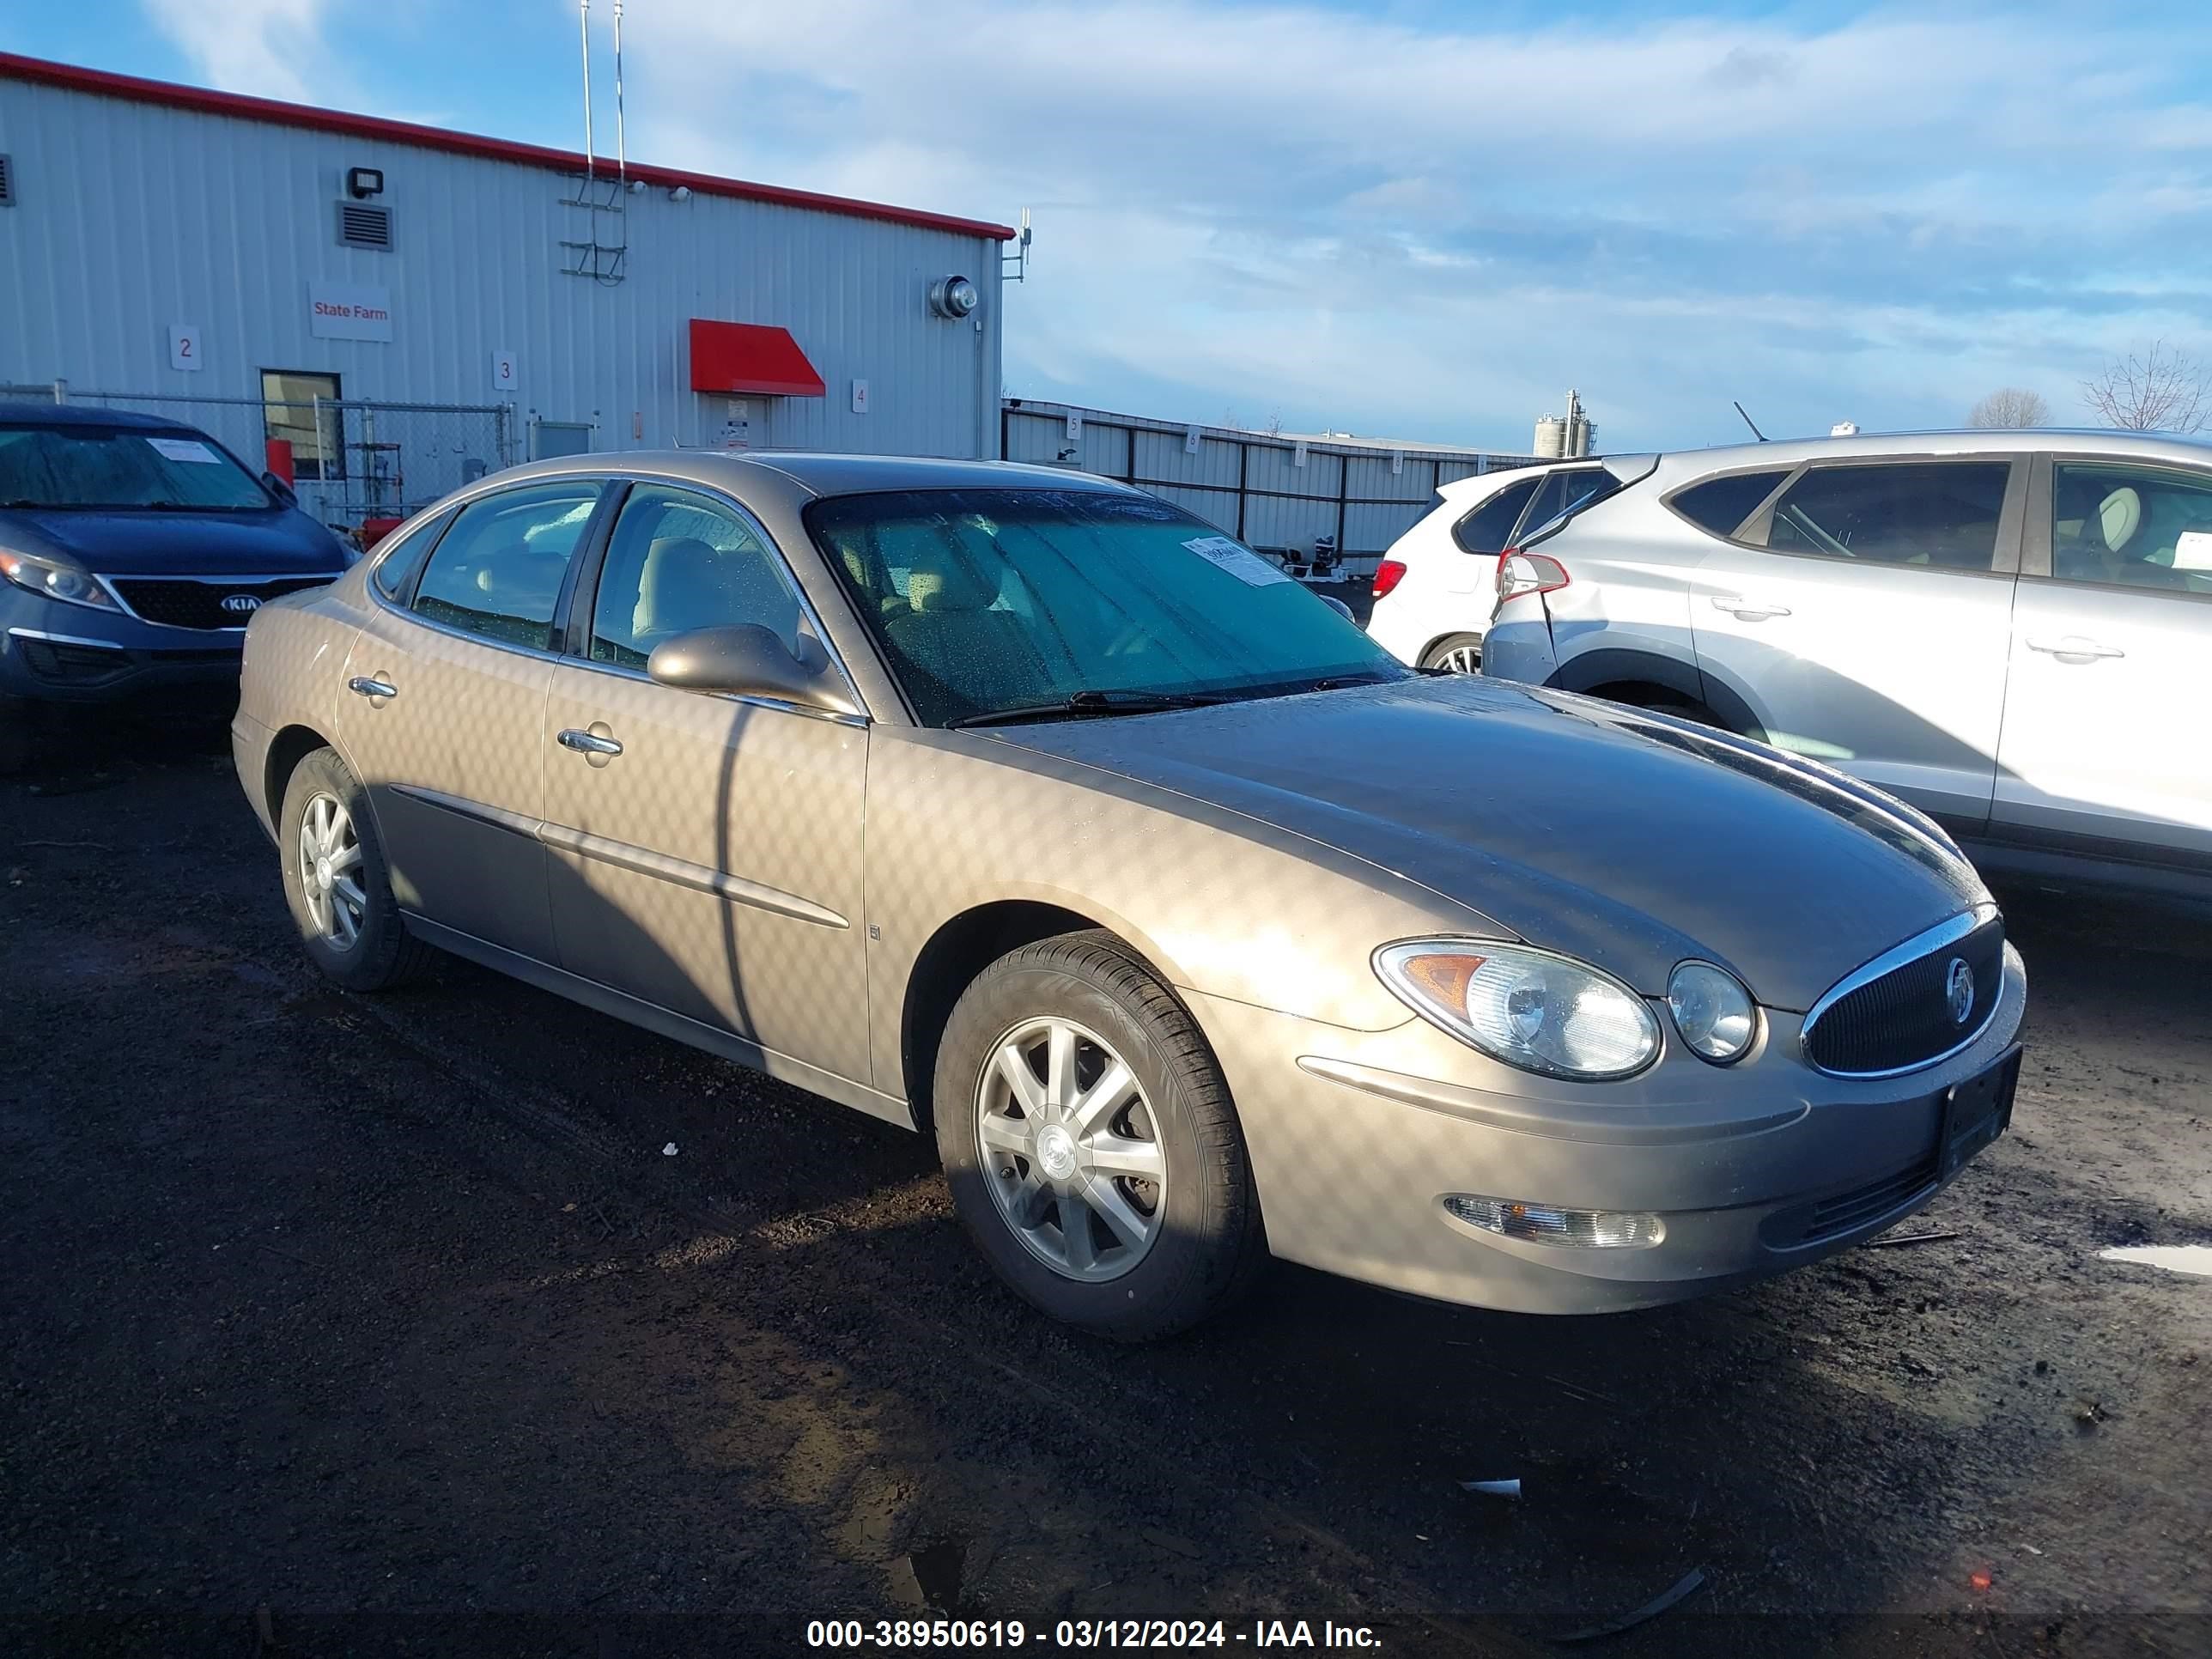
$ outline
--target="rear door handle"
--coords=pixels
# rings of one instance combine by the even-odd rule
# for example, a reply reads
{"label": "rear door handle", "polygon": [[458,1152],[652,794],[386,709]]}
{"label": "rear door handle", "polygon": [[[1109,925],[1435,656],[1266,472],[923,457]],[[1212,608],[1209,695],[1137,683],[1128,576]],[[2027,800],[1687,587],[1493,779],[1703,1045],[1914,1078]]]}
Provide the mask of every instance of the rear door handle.
{"label": "rear door handle", "polygon": [[587,755],[610,757],[618,756],[623,752],[623,746],[618,739],[583,730],[564,729],[558,732],[556,740],[564,747]]}
{"label": "rear door handle", "polygon": [[2029,649],[2054,656],[2063,662],[2081,665],[2100,659],[2124,658],[2124,650],[2079,635],[2069,635],[2057,640],[2029,639],[2027,642]]}
{"label": "rear door handle", "polygon": [[374,699],[379,698],[386,699],[397,697],[397,688],[383,679],[367,676],[357,676],[348,680],[348,689],[356,694]]}
{"label": "rear door handle", "polygon": [[1792,612],[1788,607],[1735,595],[1717,594],[1711,597],[1711,604],[1715,608],[1735,616],[1741,620],[1755,621],[1790,616]]}

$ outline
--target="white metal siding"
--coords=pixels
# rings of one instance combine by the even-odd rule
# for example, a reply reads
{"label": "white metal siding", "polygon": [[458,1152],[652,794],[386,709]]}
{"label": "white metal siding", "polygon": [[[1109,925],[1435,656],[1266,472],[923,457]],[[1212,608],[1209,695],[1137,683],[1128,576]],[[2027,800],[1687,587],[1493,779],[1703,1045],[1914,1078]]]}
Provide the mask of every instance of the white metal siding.
{"label": "white metal siding", "polygon": [[[698,192],[678,204],[659,186],[625,198],[626,280],[612,287],[564,272],[562,241],[588,237],[589,212],[562,204],[576,181],[549,169],[0,79],[0,150],[14,155],[19,205],[0,212],[0,381],[199,397],[258,397],[262,368],[337,372],[347,398],[477,404],[502,400],[491,381],[493,352],[516,353],[518,418],[596,422],[595,449],[719,442],[723,402],[689,390],[687,320],[699,317],[787,327],[825,380],[826,397],[750,398],[755,446],[964,456],[996,453],[1000,362],[999,245],[981,236]],[[309,279],[387,288],[396,325],[390,343],[314,338],[308,326]],[[382,167],[394,227],[390,252],[339,246],[335,218],[348,167]],[[974,319],[937,319],[926,303],[930,283],[954,272],[969,276],[984,297]],[[202,329],[205,368],[192,374],[170,367],[167,331],[173,322]],[[851,412],[851,381],[869,381],[871,412]]]}

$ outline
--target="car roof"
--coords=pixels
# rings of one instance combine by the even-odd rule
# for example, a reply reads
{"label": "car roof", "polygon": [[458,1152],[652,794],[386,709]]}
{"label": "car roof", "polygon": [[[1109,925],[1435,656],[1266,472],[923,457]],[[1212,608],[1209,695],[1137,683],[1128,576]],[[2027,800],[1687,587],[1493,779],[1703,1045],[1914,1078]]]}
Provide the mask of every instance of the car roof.
{"label": "car roof", "polygon": [[1129,487],[1114,480],[1061,467],[1016,462],[817,453],[753,453],[739,458],[745,465],[776,471],[817,495],[936,489],[1048,488],[1127,493]]}
{"label": "car roof", "polygon": [[163,416],[100,405],[14,401],[0,403],[0,426],[88,427],[112,429],[174,430],[197,432],[190,424]]}
{"label": "car roof", "polygon": [[2202,465],[2212,463],[2212,442],[2185,435],[2099,428],[1988,429],[1893,432],[1746,443],[1670,453],[1662,459],[1668,481],[1696,474],[1763,466],[1790,469],[1807,462],[1865,458],[1960,458],[2051,453]]}

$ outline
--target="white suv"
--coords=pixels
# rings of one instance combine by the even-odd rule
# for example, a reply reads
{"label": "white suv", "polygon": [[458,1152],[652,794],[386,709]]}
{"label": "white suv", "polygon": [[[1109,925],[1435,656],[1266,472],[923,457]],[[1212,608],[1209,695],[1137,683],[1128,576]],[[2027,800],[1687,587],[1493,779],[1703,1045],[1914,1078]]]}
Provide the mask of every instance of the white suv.
{"label": "white suv", "polygon": [[1368,632],[1377,642],[1411,665],[1474,673],[1480,668],[1482,643],[1495,597],[1495,567],[1498,554],[1565,514],[1619,487],[1606,461],[1594,459],[1515,468],[1443,483],[1437,490],[1438,505],[1393,544],[1376,570]]}
{"label": "white suv", "polygon": [[2212,445],[2118,433],[1982,432],[1780,442],[1608,464],[1615,475],[1645,474],[1519,538],[1516,550],[1484,561],[1492,572],[1483,668],[1488,674],[1672,710],[1827,763],[1898,794],[1941,819],[1987,866],[2115,879],[2139,887],[2212,894],[2212,750],[2201,728],[2212,697]]}

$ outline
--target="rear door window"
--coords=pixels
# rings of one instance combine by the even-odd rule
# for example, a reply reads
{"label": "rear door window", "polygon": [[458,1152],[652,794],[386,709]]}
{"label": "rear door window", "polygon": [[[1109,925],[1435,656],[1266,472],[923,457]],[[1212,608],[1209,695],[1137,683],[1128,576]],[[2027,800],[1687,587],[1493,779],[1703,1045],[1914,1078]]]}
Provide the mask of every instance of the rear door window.
{"label": "rear door window", "polygon": [[1522,512],[1544,480],[1534,477],[1504,487],[1471,510],[1455,525],[1453,532],[1455,542],[1466,553],[1494,556],[1510,544],[1510,535]]}
{"label": "rear door window", "polygon": [[422,617],[494,641],[542,651],[552,648],[551,627],[568,563],[605,488],[599,480],[579,479],[507,491],[478,499],[465,507],[432,551],[424,567],[412,609]]}
{"label": "rear door window", "polygon": [[2010,471],[2008,460],[1912,462],[1814,467],[1790,486],[1767,516],[1763,545],[1772,550],[1886,564],[1987,572],[1994,568],[2001,514]]}
{"label": "rear door window", "polygon": [[1766,499],[1788,474],[1789,469],[1780,468],[1721,476],[1694,483],[1675,493],[1668,502],[1675,511],[1705,531],[1726,538],[1733,538],[1747,520]]}

